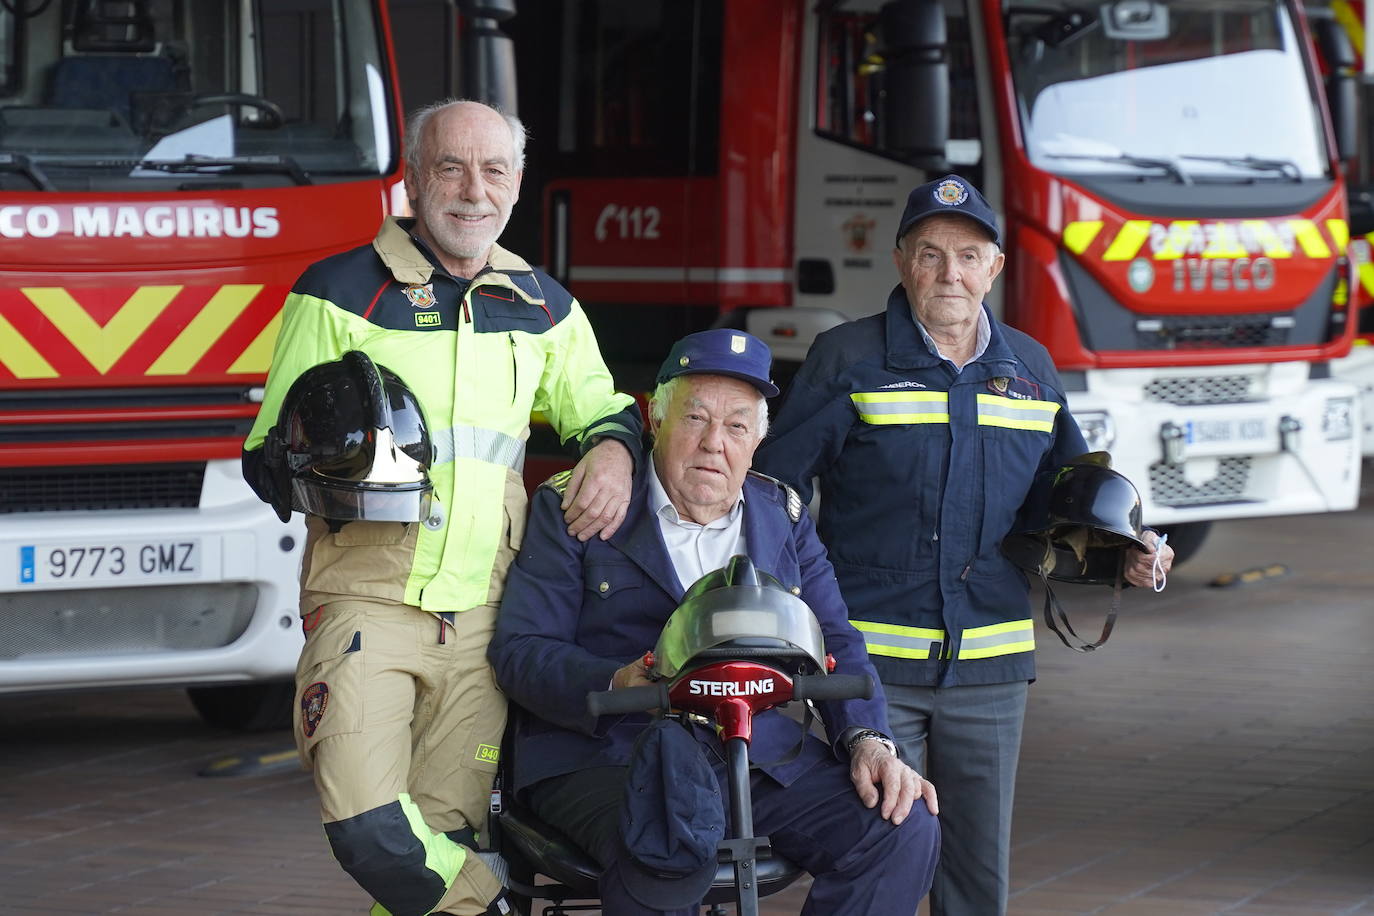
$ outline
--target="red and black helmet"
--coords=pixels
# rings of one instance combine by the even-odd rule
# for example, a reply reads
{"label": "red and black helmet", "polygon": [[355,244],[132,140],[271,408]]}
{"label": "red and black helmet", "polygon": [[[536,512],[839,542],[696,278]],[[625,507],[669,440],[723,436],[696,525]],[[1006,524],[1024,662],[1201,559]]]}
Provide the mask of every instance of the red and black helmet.
{"label": "red and black helmet", "polygon": [[819,623],[807,604],[784,586],[776,577],[756,568],[748,556],[734,555],[722,569],[708,572],[687,589],[677,609],[670,616],[654,649],[654,675],[669,678],[704,663],[723,659],[761,661],[792,674],[813,674],[826,672],[826,651]]}

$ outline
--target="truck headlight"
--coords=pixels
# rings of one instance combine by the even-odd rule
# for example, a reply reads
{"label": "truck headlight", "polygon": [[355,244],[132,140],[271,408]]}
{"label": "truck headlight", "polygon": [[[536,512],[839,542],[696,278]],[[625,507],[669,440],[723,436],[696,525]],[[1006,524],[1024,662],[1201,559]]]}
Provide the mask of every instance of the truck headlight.
{"label": "truck headlight", "polygon": [[1115,441],[1116,435],[1114,422],[1108,412],[1076,412],[1074,416],[1085,439],[1090,451],[1110,451]]}
{"label": "truck headlight", "polygon": [[1348,397],[1327,398],[1322,420],[1322,427],[1324,436],[1327,441],[1334,441],[1350,439],[1354,433],[1352,418],[1353,406],[1353,399]]}

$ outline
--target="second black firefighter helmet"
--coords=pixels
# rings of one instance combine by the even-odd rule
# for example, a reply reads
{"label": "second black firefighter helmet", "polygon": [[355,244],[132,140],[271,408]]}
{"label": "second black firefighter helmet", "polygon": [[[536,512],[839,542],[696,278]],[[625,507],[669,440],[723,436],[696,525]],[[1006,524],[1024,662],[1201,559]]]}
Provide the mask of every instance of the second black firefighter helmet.
{"label": "second black firefighter helmet", "polygon": [[290,475],[291,503],[295,510],[333,520],[424,521],[431,516],[432,485],[428,472],[434,458],[434,449],[419,400],[401,378],[360,351],[349,351],[339,359],[314,366],[298,376],[284,397],[277,425]]}
{"label": "second black firefighter helmet", "polygon": [[1063,582],[1112,585],[1117,582],[1123,551],[1138,546],[1149,549],[1143,539],[1141,500],[1135,487],[1127,478],[1110,468],[1110,457],[1103,451],[1080,456],[1061,468],[1041,475],[1035,482],[1018,530],[1003,540],[1002,550],[1015,564],[1032,573]]}

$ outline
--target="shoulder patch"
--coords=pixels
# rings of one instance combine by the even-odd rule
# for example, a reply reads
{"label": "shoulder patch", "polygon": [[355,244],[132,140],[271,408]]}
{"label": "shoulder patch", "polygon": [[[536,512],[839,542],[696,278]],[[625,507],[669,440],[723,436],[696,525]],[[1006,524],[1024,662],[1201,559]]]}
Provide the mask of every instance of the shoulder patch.
{"label": "shoulder patch", "polygon": [[789,517],[794,524],[800,521],[804,508],[800,495],[796,490],[785,484],[781,484],[786,496],[786,508]]}
{"label": "shoulder patch", "polygon": [[805,508],[799,493],[790,486],[775,478],[750,468],[748,475],[765,482],[770,483],[779,488],[782,492],[783,504],[791,521],[795,524],[800,520]]}
{"label": "shoulder patch", "polygon": [[556,473],[541,483],[540,487],[547,487],[553,490],[561,496],[565,493],[573,471],[570,469]]}

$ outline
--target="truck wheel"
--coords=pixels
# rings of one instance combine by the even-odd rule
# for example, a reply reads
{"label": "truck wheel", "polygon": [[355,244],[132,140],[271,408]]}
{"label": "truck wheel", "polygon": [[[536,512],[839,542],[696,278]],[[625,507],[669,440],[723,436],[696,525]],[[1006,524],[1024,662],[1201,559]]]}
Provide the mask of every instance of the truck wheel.
{"label": "truck wheel", "polygon": [[188,688],[187,692],[194,707],[205,723],[216,728],[253,732],[290,728],[294,690],[294,682],[270,682],[272,683]]}
{"label": "truck wheel", "polygon": [[1186,562],[1198,551],[1206,539],[1212,525],[1209,521],[1159,526],[1160,533],[1168,535],[1168,544],[1175,552],[1173,564],[1176,568]]}

